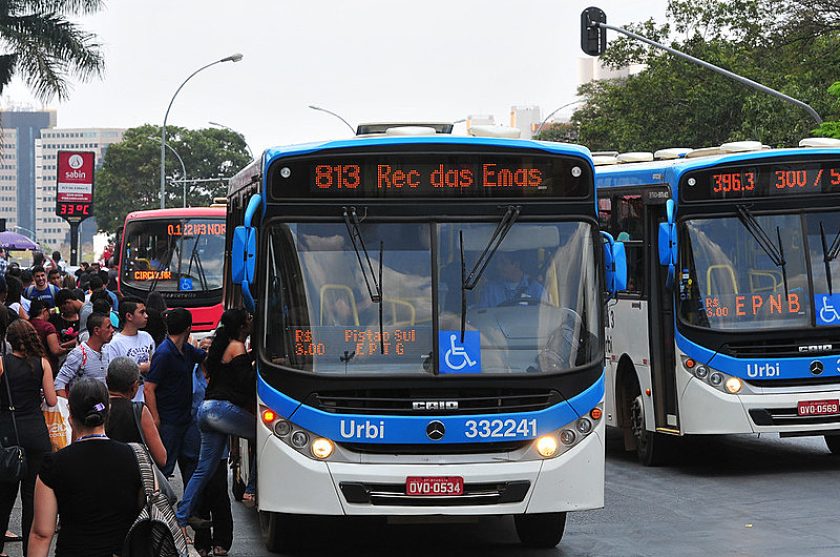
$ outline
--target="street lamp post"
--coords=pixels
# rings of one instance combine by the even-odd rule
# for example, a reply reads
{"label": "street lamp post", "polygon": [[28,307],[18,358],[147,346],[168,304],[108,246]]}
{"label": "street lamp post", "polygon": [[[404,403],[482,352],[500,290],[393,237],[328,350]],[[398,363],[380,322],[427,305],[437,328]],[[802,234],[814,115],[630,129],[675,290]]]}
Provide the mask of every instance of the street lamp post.
{"label": "street lamp post", "polygon": [[[170,144],[166,143],[166,147],[175,155],[179,162],[182,168],[182,176],[181,181],[183,185],[183,206],[186,207],[187,205],[186,188],[187,175],[184,164],[183,160],[174,148]],[[160,141],[160,138],[150,137],[149,136],[149,140]]]}
{"label": "street lamp post", "polygon": [[247,151],[252,160],[254,159],[254,155],[243,134],[226,125],[217,122],[209,121],[208,124],[217,127],[228,130],[242,137]]}
{"label": "street lamp post", "polygon": [[584,102],[585,99],[581,99],[563,105],[557,108],[550,113],[540,124],[534,134],[534,137],[540,136],[539,135],[544,126],[552,116],[564,108],[577,104]]}
{"label": "street lamp post", "polygon": [[160,175],[160,199],[161,209],[165,208],[165,168],[166,146],[166,127],[168,116],[175,99],[180,91],[192,77],[204,70],[219,63],[228,62],[237,62],[243,59],[243,54],[237,53],[201,67],[188,76],[177,89],[171,99],[167,109],[165,115],[161,132],[161,152]]}
{"label": "street lamp post", "polygon": [[337,118],[343,122],[351,131],[355,135],[357,130],[342,117],[336,113],[324,108],[312,105],[309,105],[308,108],[318,111],[324,112],[333,116]]}

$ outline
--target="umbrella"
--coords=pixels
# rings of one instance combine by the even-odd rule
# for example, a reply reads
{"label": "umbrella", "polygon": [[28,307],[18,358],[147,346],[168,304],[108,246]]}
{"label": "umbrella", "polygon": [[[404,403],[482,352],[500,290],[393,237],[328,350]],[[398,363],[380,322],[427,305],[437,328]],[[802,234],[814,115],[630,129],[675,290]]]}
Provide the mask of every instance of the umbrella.
{"label": "umbrella", "polygon": [[0,248],[8,250],[35,250],[39,249],[39,245],[24,235],[10,231],[0,232]]}

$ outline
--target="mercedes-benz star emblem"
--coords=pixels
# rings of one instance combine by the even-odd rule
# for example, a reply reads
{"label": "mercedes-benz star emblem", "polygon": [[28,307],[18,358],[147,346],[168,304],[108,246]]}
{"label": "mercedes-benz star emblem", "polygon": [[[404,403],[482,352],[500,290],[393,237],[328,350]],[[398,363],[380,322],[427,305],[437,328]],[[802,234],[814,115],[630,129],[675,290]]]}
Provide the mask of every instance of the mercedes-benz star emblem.
{"label": "mercedes-benz star emblem", "polygon": [[817,360],[811,362],[810,367],[810,372],[814,375],[820,375],[824,370],[824,366],[822,362]]}
{"label": "mercedes-benz star emblem", "polygon": [[426,428],[426,433],[429,438],[436,441],[442,439],[445,434],[445,427],[443,423],[437,420],[429,422]]}

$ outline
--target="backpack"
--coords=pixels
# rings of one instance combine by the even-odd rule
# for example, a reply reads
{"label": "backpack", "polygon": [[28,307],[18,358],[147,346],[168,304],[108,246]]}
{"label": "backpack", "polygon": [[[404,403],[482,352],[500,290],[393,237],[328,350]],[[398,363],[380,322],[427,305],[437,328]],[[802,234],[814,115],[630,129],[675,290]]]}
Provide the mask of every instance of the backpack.
{"label": "backpack", "polygon": [[185,537],[177,523],[174,511],[160,490],[154,472],[154,466],[144,447],[136,443],[130,443],[138,464],[145,494],[145,501],[140,513],[130,528],[125,539],[122,552],[122,557],[188,557],[189,553]]}

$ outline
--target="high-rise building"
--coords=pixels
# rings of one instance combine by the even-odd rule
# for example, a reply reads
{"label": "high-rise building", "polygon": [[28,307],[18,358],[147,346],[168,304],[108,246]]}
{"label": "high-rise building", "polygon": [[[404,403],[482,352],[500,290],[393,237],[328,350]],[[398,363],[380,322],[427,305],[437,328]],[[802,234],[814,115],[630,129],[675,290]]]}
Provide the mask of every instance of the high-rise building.
{"label": "high-rise building", "polygon": [[[65,220],[55,215],[57,179],[57,153],[63,150],[94,151],[97,168],[100,166],[106,151],[110,145],[121,141],[125,130],[114,128],[54,128],[47,130],[42,130],[40,139],[35,141],[35,190],[36,232],[38,241],[45,250],[60,250],[64,257],[68,257],[70,241],[69,235],[70,227]],[[82,223],[81,232],[81,245],[92,241],[94,231],[93,218]]]}
{"label": "high-rise building", "polygon": [[[11,214],[12,206],[16,215],[13,224],[22,228],[26,231],[34,231],[36,227],[35,194],[35,142],[41,135],[42,130],[52,128],[56,125],[57,115],[55,110],[36,111],[32,110],[5,110],[0,113],[0,127],[2,127],[2,156],[3,166],[14,165],[15,178],[14,183],[16,196],[13,200],[6,199],[9,195],[8,190],[0,190],[0,213]],[[13,223],[7,220],[7,226]],[[4,178],[3,185],[7,185]]]}
{"label": "high-rise building", "polygon": [[510,120],[510,126],[521,130],[521,138],[526,139],[531,139],[534,132],[542,120],[540,107],[535,105],[527,106],[515,106],[511,107]]}
{"label": "high-rise building", "polygon": [[13,129],[2,129],[0,133],[0,218],[5,219],[7,229],[13,230],[17,223],[17,131]]}

